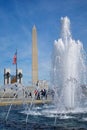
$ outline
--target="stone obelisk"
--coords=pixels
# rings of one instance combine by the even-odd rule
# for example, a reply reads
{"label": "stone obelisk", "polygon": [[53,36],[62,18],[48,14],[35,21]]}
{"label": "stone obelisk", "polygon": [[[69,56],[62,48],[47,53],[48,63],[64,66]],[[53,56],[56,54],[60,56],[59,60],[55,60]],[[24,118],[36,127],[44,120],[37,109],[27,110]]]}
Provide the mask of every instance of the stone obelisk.
{"label": "stone obelisk", "polygon": [[35,25],[34,24],[32,31],[32,83],[35,84],[37,83],[38,79],[38,55],[37,42],[37,33]]}

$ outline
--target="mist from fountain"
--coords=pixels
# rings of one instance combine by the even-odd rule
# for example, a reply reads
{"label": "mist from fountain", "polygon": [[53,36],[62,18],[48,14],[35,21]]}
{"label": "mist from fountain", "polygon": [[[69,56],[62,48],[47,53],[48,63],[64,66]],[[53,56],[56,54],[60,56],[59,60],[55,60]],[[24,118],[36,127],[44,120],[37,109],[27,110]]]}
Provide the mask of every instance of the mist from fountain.
{"label": "mist from fountain", "polygon": [[70,21],[68,17],[62,17],[61,20],[61,36],[58,40],[57,42],[55,39],[54,44],[54,46],[52,56],[52,65],[51,74],[52,78],[51,82],[53,87],[53,89],[55,93],[54,99],[55,105],[59,111],[61,109],[65,110],[68,109],[66,110],[76,109],[77,107],[81,107],[82,93],[81,87],[79,87],[83,84],[86,84],[87,79],[86,78],[86,71],[85,58],[86,58],[84,54],[83,44],[78,40],[76,41],[73,39],[70,30]]}

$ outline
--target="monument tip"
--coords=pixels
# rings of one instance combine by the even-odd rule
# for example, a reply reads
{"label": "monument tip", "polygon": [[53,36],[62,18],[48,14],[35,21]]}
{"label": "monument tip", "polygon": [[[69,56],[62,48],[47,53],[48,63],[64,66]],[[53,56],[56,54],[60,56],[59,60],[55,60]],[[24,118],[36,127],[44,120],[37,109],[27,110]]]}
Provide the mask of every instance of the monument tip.
{"label": "monument tip", "polygon": [[36,29],[36,27],[34,23],[33,29]]}

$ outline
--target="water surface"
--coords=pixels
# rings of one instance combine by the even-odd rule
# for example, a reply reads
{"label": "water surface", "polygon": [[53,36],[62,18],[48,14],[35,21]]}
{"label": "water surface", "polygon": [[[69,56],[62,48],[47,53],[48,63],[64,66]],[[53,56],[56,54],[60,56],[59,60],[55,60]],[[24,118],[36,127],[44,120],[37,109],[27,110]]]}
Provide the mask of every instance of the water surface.
{"label": "water surface", "polygon": [[[47,105],[43,106],[45,105],[40,105],[38,106],[36,105],[34,110],[32,110],[33,113],[28,116],[28,121],[26,125],[26,114],[25,110],[23,106],[12,106],[12,108],[9,114],[7,121],[6,120],[6,115],[8,111],[9,107],[9,106],[0,107],[0,130],[87,130],[87,114],[86,112],[72,113],[62,114],[64,113],[60,114],[54,114],[54,116],[52,116],[52,113],[47,115],[46,112],[48,111],[45,110],[48,110]],[[44,116],[42,112],[45,112],[45,113]],[[41,112],[42,114],[40,114]],[[55,121],[56,119],[56,123]]]}

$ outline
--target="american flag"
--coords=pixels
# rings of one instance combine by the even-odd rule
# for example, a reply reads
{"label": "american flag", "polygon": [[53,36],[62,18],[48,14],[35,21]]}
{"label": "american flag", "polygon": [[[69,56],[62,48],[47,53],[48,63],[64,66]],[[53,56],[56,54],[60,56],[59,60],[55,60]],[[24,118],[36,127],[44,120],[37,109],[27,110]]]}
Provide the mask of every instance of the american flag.
{"label": "american flag", "polygon": [[13,64],[16,64],[17,60],[17,53],[15,53],[13,59]]}

